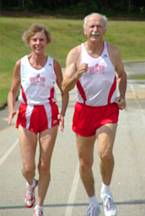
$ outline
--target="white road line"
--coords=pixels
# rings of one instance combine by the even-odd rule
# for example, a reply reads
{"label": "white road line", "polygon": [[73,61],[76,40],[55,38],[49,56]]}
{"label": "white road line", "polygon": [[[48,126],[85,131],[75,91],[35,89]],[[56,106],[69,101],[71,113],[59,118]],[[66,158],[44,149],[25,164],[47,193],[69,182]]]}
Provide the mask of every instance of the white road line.
{"label": "white road line", "polygon": [[13,144],[6,152],[0,159],[0,167],[2,165],[11,153],[14,149],[18,143],[18,141],[19,143],[18,138]]}
{"label": "white road line", "polygon": [[73,205],[71,206],[69,206],[69,204],[73,204],[74,202],[77,189],[79,180],[79,163],[76,168],[76,169],[72,185],[68,200],[66,209],[65,214],[65,216],[72,216]]}

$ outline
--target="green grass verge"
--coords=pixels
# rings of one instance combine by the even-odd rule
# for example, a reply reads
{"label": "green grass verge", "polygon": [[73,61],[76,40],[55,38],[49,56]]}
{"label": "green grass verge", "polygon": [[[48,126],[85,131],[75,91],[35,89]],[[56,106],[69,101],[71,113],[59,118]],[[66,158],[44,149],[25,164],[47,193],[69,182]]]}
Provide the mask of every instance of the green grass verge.
{"label": "green grass verge", "polygon": [[[0,17],[0,42],[1,46],[0,51],[0,79],[1,83],[0,88],[0,107],[6,101],[8,89],[9,89],[12,75],[12,70],[15,63],[17,59],[26,54],[29,53],[29,49],[25,46],[21,39],[23,33],[31,24],[36,23],[41,23],[45,25],[50,30],[52,37],[52,42],[49,46],[47,51],[49,55],[53,56],[55,58],[60,62],[63,68],[65,62],[65,58],[68,51],[73,47],[81,43],[84,39],[83,37],[82,22],[81,20],[57,18],[51,17],[38,17],[28,18]],[[144,60],[145,54],[143,49],[145,42],[145,34],[144,21],[113,21],[109,21],[108,30],[106,34],[106,39],[112,43],[118,46],[122,54],[123,60],[127,61],[131,61]]]}

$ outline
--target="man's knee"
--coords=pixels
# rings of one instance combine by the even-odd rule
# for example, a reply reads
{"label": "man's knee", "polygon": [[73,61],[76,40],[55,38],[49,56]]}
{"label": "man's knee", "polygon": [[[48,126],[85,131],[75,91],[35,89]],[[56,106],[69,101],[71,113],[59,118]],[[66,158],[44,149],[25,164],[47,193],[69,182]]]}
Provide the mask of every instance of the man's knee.
{"label": "man's knee", "polygon": [[93,164],[93,161],[91,160],[80,159],[80,167],[81,171],[87,171],[91,169]]}
{"label": "man's knee", "polygon": [[107,162],[115,160],[114,159],[112,151],[103,151],[99,153],[100,159],[102,161]]}

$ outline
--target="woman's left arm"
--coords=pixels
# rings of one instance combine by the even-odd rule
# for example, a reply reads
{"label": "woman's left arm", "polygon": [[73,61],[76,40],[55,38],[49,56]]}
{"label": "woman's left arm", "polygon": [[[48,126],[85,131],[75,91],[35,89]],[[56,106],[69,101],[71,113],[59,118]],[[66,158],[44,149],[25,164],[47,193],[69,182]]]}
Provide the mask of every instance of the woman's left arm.
{"label": "woman's left arm", "polygon": [[61,94],[61,98],[62,102],[61,109],[59,116],[60,122],[60,127],[62,131],[64,128],[64,118],[68,104],[69,100],[69,93],[67,92],[64,93],[62,90],[62,85],[63,77],[61,67],[59,63],[55,60],[54,61],[54,68],[56,75],[56,82]]}

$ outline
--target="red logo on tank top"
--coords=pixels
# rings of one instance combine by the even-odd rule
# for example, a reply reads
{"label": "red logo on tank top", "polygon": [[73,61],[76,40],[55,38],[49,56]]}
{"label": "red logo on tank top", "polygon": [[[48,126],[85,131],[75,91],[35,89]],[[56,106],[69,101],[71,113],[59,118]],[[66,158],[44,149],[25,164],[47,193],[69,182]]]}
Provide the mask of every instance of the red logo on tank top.
{"label": "red logo on tank top", "polygon": [[33,85],[39,85],[44,86],[45,84],[45,79],[46,81],[45,77],[40,76],[40,74],[36,75],[38,76],[30,77],[30,83]]}
{"label": "red logo on tank top", "polygon": [[93,66],[89,66],[88,69],[88,73],[93,74],[95,73],[100,74],[104,74],[105,72],[105,66],[102,64],[97,64]]}

